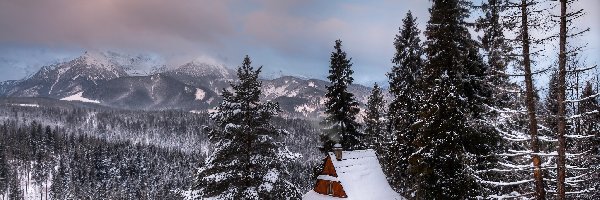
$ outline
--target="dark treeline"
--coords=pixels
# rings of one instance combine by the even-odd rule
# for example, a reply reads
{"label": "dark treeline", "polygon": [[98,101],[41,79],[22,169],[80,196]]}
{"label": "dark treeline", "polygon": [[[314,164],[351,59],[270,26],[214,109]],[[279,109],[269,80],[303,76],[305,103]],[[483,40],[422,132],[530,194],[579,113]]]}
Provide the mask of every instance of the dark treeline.
{"label": "dark treeline", "polygon": [[73,108],[66,107],[61,104],[55,105],[43,103],[41,107],[29,107],[17,106],[10,104],[0,109],[0,116],[9,119],[14,119],[20,123],[29,123],[34,120],[51,126],[58,126],[65,129],[66,132],[71,132],[79,134],[84,134],[113,141],[117,141],[128,140],[132,142],[138,142],[171,148],[175,148],[191,152],[200,151],[203,146],[199,145],[207,139],[202,129],[208,122],[207,114],[197,114],[175,110],[159,111],[138,111],[106,109],[98,108],[94,109],[77,107]]}
{"label": "dark treeline", "polygon": [[[65,107],[63,103],[59,102],[54,105],[36,107],[18,106],[12,103],[0,106],[0,119],[4,119],[0,133],[0,144],[5,151],[7,171],[10,175],[6,181],[7,187],[11,180],[36,185],[34,168],[38,167],[45,180],[41,186],[45,194],[47,184],[49,198],[59,191],[56,198],[95,199],[153,199],[178,198],[182,191],[188,190],[191,185],[192,176],[207,153],[213,150],[213,146],[208,140],[203,128],[210,124],[207,113],[193,113],[182,111],[138,111],[95,108]],[[289,168],[292,182],[302,191],[308,190],[314,182],[306,177],[319,162],[322,156],[318,152],[318,123],[300,119],[285,119],[277,117],[272,119],[273,126],[285,129],[289,134],[278,139],[287,143],[290,150],[303,156],[293,161]],[[36,156],[41,156],[45,162],[37,167]],[[3,193],[0,189],[0,194],[11,194],[10,187]],[[22,193],[33,188],[20,188]],[[63,177],[59,180],[53,180],[58,174]]]}
{"label": "dark treeline", "polygon": [[[9,184],[17,180],[27,182],[26,186],[38,186],[44,198],[48,195],[54,199],[168,199],[179,198],[180,190],[189,187],[189,181],[199,157],[182,151],[169,150],[152,145],[142,145],[129,142],[113,142],[84,135],[69,134],[61,128],[46,126],[34,121],[27,125],[18,123],[14,120],[5,120],[0,128],[0,145],[5,159],[3,165],[8,173],[8,179],[2,181],[7,183],[11,199],[18,198],[17,191],[23,192],[34,188],[22,188],[17,184]],[[0,192],[6,195],[6,190]]]}

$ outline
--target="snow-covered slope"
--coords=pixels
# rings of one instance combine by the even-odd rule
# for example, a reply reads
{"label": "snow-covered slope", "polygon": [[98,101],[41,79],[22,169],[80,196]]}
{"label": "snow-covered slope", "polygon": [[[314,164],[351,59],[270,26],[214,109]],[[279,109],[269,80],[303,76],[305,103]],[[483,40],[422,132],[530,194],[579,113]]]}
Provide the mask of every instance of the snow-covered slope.
{"label": "snow-covered slope", "polygon": [[[17,81],[8,81],[0,83],[0,96],[25,97],[48,97],[57,99],[87,101],[117,108],[158,110],[163,109],[178,109],[204,111],[214,108],[221,100],[219,96],[224,88],[229,88],[231,82],[236,80],[236,70],[215,62],[208,62],[204,59],[198,59],[169,70],[164,66],[157,65],[161,62],[149,56],[133,56],[111,52],[87,52],[81,56],[71,61],[44,67],[31,77]],[[315,118],[323,115],[327,81],[315,79],[306,79],[290,76],[285,76],[273,79],[263,80],[262,97],[264,101],[274,101],[279,103],[283,111],[282,116],[286,117]],[[359,85],[353,85],[348,88],[362,105],[366,104],[370,88]],[[150,67],[152,75],[144,75]]]}
{"label": "snow-covered slope", "polygon": [[[319,117],[323,115],[325,99],[325,95],[327,91],[326,87],[328,82],[316,79],[303,79],[291,76],[284,76],[271,80],[263,80],[263,85],[262,89],[263,99],[278,102],[287,115],[292,115],[289,117]],[[370,93],[370,88],[356,84],[349,87],[349,91],[353,93],[357,101],[363,106],[367,103],[367,99]]]}
{"label": "snow-covered slope", "polygon": [[70,101],[78,101],[92,103],[100,103],[100,101],[88,99],[88,98],[83,97],[83,92],[80,92],[75,94],[61,99],[61,100]]}
{"label": "snow-covered slope", "polygon": [[217,96],[215,93],[201,86],[191,86],[183,83],[171,77],[160,74],[154,74],[156,75],[144,76],[123,77],[110,80],[88,90],[89,97],[93,99],[97,99],[107,105],[115,107],[130,109],[158,110],[167,109],[204,110],[216,106],[217,101],[207,101]]}
{"label": "snow-covered slope", "polygon": [[223,88],[229,87],[229,82],[234,80],[236,77],[235,71],[223,65],[203,63],[199,61],[195,60],[172,70],[167,71],[160,74],[171,77],[180,81],[186,84],[197,87],[204,87],[219,95]]}
{"label": "snow-covered slope", "polygon": [[101,54],[91,53],[87,53],[71,61],[44,67],[35,74],[29,78],[18,82],[8,89],[3,93],[7,96],[36,97],[42,97],[63,98],[83,91],[92,86],[97,85],[103,81],[126,76],[127,74],[122,67],[114,64]]}
{"label": "snow-covered slope", "polygon": [[111,51],[104,52],[88,52],[88,54],[95,54],[95,57],[99,57],[103,58],[105,63],[112,63],[113,65],[122,67],[128,75],[133,76],[142,76],[151,75],[155,73],[162,72],[166,71],[166,67],[163,60],[155,56],[148,54],[135,54],[135,55],[119,53]]}
{"label": "snow-covered slope", "polygon": [[0,97],[3,96],[5,96],[8,91],[12,89],[15,85],[17,85],[20,81],[13,80],[9,80],[9,81],[0,82]]}

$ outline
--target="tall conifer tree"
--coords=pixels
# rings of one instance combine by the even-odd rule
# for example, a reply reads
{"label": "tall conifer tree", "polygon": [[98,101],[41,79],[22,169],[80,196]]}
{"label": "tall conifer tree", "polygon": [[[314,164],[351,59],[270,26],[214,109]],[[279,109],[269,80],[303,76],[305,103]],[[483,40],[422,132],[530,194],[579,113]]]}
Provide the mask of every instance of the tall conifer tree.
{"label": "tall conifer tree", "polygon": [[215,122],[215,126],[209,129],[209,136],[211,141],[215,142],[215,150],[206,160],[203,166],[198,171],[195,187],[201,198],[232,199],[277,199],[300,198],[299,190],[289,181],[288,163],[297,156],[289,152],[282,142],[277,142],[276,138],[285,134],[285,130],[277,129],[270,123],[271,118],[280,111],[279,104],[271,102],[261,103],[259,98],[261,93],[261,83],[258,78],[262,68],[254,69],[251,65],[250,57],[246,56],[241,67],[237,68],[238,83],[231,83],[233,92],[224,89],[222,93],[223,101],[218,107],[218,111],[210,115]]}
{"label": "tall conifer tree", "polygon": [[487,55],[487,64],[489,68],[488,76],[487,80],[492,87],[493,92],[492,95],[493,97],[492,106],[499,107],[508,107],[511,100],[513,100],[513,94],[507,91],[513,91],[518,87],[510,83],[507,71],[509,63],[515,60],[511,55],[513,50],[509,40],[505,37],[504,33],[508,24],[502,20],[502,13],[507,11],[508,3],[506,0],[487,0],[480,8],[484,13],[476,22],[476,30],[482,32],[480,39],[481,46]]}
{"label": "tall conifer tree", "polygon": [[23,195],[23,191],[21,188],[17,170],[11,169],[10,168],[9,173],[11,176],[9,180],[9,194],[8,199],[15,200],[22,200],[24,199]]}
{"label": "tall conifer tree", "polygon": [[[586,181],[581,190],[587,190],[578,198],[593,199],[600,199],[600,192],[598,192],[596,188],[600,188],[600,157],[597,155],[600,155],[600,103],[591,83],[587,82],[584,87],[578,107],[578,111],[581,116],[581,132],[580,134],[586,138],[583,142],[573,145],[576,152],[584,152],[584,159],[576,160],[581,162],[577,165],[590,170],[584,171],[588,174],[596,174],[584,178]],[[589,188],[595,188],[592,190]]]}
{"label": "tall conifer tree", "polygon": [[558,116],[558,99],[557,101],[558,93],[558,74],[555,70],[550,76],[550,79],[548,83],[548,90],[547,95],[545,99],[544,106],[544,111],[543,109],[544,115],[543,119],[544,124],[549,130],[554,132],[554,135],[557,129],[558,125],[557,114]]}
{"label": "tall conifer tree", "polygon": [[394,42],[396,52],[392,61],[394,65],[390,73],[387,74],[390,86],[390,92],[393,98],[388,110],[390,123],[388,129],[393,137],[393,141],[390,147],[389,158],[390,165],[384,166],[392,186],[406,195],[412,186],[409,181],[410,179],[407,172],[409,156],[416,152],[413,143],[417,133],[410,127],[418,120],[418,106],[419,108],[422,93],[418,83],[421,78],[423,63],[422,57],[423,53],[422,45],[419,37],[420,31],[417,27],[416,20],[410,11],[403,20],[403,24]]}
{"label": "tall conifer tree", "polygon": [[496,132],[483,121],[484,105],[490,102],[491,92],[489,86],[485,84],[487,69],[478,53],[477,44],[470,36],[465,20],[469,15],[469,3],[463,0],[433,0],[433,4],[430,10],[431,17],[428,23],[426,34],[428,41],[425,51],[428,59],[423,71],[422,87],[424,91],[423,107],[421,109],[418,124],[418,133],[414,142],[417,148],[414,154],[410,158],[410,171],[415,180],[416,188],[415,194],[418,199],[471,199],[482,193],[478,178],[474,176],[475,171],[488,168],[490,154],[498,139]]}
{"label": "tall conifer tree", "polygon": [[359,131],[360,125],[356,121],[356,116],[359,111],[359,104],[355,99],[353,94],[348,92],[348,88],[353,82],[352,74],[353,74],[351,58],[347,58],[346,52],[342,51],[342,41],[336,39],[333,53],[331,53],[329,74],[328,78],[331,84],[327,88],[325,107],[326,107],[325,114],[327,115],[321,123],[324,127],[321,137],[323,144],[321,151],[325,152],[330,151],[334,144],[340,143],[344,149],[348,150],[363,149],[365,146],[362,140],[363,134]]}
{"label": "tall conifer tree", "polygon": [[365,134],[368,139],[367,142],[367,148],[375,149],[379,157],[380,161],[386,160],[384,154],[388,153],[387,152],[385,147],[387,146],[386,141],[388,141],[387,135],[385,129],[386,124],[385,107],[385,101],[383,98],[382,90],[377,83],[375,83],[367,102],[366,115],[364,119],[365,125]]}

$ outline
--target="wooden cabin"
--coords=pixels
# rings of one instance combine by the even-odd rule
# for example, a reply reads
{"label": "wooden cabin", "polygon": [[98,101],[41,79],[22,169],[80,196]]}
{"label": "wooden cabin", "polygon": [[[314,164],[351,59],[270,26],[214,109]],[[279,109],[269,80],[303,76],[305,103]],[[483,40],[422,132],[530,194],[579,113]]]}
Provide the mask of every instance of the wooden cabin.
{"label": "wooden cabin", "polygon": [[404,198],[394,191],[388,183],[380,165],[374,150],[343,151],[337,145],[333,152],[329,152],[325,160],[322,172],[318,175],[314,188],[303,196],[303,200],[323,200],[327,199],[362,200],[404,200]]}

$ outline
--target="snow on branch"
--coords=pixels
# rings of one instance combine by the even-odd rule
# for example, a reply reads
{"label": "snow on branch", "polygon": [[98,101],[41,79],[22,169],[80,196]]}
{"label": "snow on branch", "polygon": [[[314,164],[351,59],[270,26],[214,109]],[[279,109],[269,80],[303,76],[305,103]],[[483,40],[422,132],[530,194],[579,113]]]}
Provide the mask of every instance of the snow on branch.
{"label": "snow on branch", "polygon": [[593,99],[594,99],[600,95],[600,94],[596,93],[598,94],[591,95],[587,97],[581,99],[575,100],[567,100],[564,102],[570,103],[574,103],[588,100]]}
{"label": "snow on branch", "polygon": [[559,139],[554,139],[550,137],[546,136],[538,136],[538,139],[542,141],[549,142],[557,142],[558,140]]}
{"label": "snow on branch", "polygon": [[[504,136],[502,138],[509,141],[519,142],[524,141],[528,141],[532,138],[530,136],[522,133],[517,135],[509,133],[505,131],[502,131],[498,129],[496,130]],[[554,142],[558,141],[557,139],[547,136],[542,136],[538,135],[538,139],[545,142]]]}
{"label": "snow on branch", "polygon": [[[498,154],[498,156],[514,157],[515,156],[533,155],[544,156],[558,156],[558,152],[557,151],[549,152],[543,152],[533,153],[532,151],[528,150],[524,151],[518,150],[508,150],[509,153],[506,153]],[[577,154],[569,153],[564,154],[568,157],[574,157],[583,155],[587,153],[588,152],[584,152],[582,153],[575,153]]]}
{"label": "snow on branch", "polygon": [[577,194],[588,193],[596,190],[593,188],[588,188],[586,189],[577,191],[565,192],[565,194],[570,194],[568,195]]}
{"label": "snow on branch", "polygon": [[531,153],[531,151],[522,151],[512,150],[508,150],[509,152],[513,152],[511,153],[506,153],[498,154],[498,156],[502,156],[509,157],[519,156],[530,155]]}
{"label": "snow on branch", "polygon": [[576,115],[574,115],[570,117],[566,118],[569,120],[583,117],[584,116],[595,114],[599,113],[599,111],[597,110],[593,110],[595,111],[592,111]]}
{"label": "snow on branch", "polygon": [[[549,70],[553,68],[551,67],[547,67],[547,68],[537,71],[531,73],[531,75],[536,75],[545,73]],[[509,74],[509,76],[517,77],[521,76],[525,76],[525,74]]]}
{"label": "snow on branch", "polygon": [[480,180],[481,183],[497,186],[505,186],[518,185],[526,183],[532,182],[535,180],[533,179],[529,179],[527,180],[523,180],[511,182],[500,182],[488,181]]}
{"label": "snow on branch", "polygon": [[566,138],[570,138],[579,139],[592,138],[596,136],[594,135],[565,135]]}
{"label": "snow on branch", "polygon": [[502,165],[502,166],[514,169],[528,169],[532,167],[532,165],[531,164],[521,165],[517,165],[508,163],[498,162],[498,164]]}
{"label": "snow on branch", "polygon": [[517,113],[526,114],[527,112],[527,110],[517,110],[506,108],[499,109],[494,107],[488,106],[487,107],[493,111],[500,113]]}
{"label": "snow on branch", "polygon": [[477,173],[494,172],[510,172],[527,171],[531,171],[531,169],[504,169],[492,168],[494,169],[480,170],[475,172]]}
{"label": "snow on branch", "polygon": [[517,199],[521,197],[531,196],[533,193],[520,194],[520,193],[514,191],[509,194],[501,195],[490,195],[489,198],[492,199]]}

